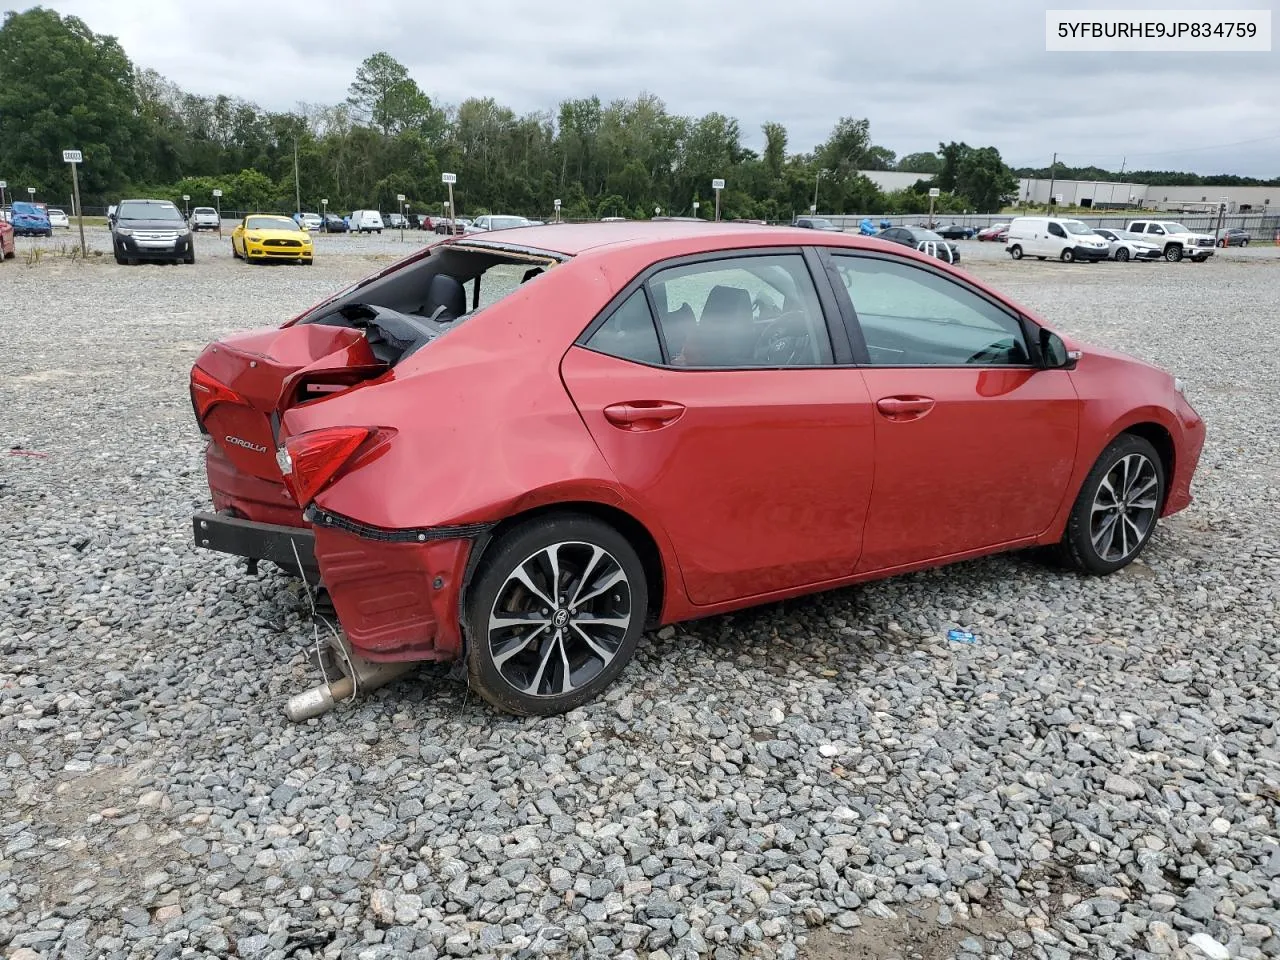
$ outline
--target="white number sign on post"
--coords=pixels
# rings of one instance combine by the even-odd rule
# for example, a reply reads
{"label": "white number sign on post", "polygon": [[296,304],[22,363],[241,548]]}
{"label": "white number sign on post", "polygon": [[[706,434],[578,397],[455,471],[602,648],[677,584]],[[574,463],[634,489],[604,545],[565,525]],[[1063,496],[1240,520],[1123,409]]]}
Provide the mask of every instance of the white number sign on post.
{"label": "white number sign on post", "polygon": [[221,238],[221,223],[220,200],[223,195],[223,191],[219,188],[215,188],[210,192],[215,200],[218,217],[218,234]]}
{"label": "white number sign on post", "polygon": [[935,187],[929,189],[928,194],[930,199],[929,218],[929,226],[931,229],[934,225],[934,209],[935,199],[939,197],[941,192],[939,188]]}
{"label": "white number sign on post", "polygon": [[84,236],[83,221],[78,184],[78,165],[83,162],[82,152],[78,150],[63,150],[62,155],[63,161],[71,166],[73,185],[73,200],[78,223],[82,257],[87,257],[87,249]]}
{"label": "white number sign on post", "polygon": [[457,179],[455,173],[445,171],[442,175],[442,183],[448,186],[449,220],[449,230],[451,235],[457,233],[456,224],[456,208],[454,204],[453,187]]}
{"label": "white number sign on post", "polygon": [[397,193],[396,197],[399,209],[398,213],[400,228],[400,241],[403,242],[404,238],[404,226],[405,222],[404,207],[406,195]]}
{"label": "white number sign on post", "polygon": [[554,199],[553,203],[555,214],[555,222],[559,223],[560,221],[561,199]]}
{"label": "white number sign on post", "polygon": [[720,216],[720,195],[725,186],[725,180],[721,178],[716,178],[712,180],[712,187],[715,192],[716,199],[715,220],[719,222]]}
{"label": "white number sign on post", "polygon": [[5,203],[5,192],[7,189],[7,180],[0,180],[0,210],[3,210]]}

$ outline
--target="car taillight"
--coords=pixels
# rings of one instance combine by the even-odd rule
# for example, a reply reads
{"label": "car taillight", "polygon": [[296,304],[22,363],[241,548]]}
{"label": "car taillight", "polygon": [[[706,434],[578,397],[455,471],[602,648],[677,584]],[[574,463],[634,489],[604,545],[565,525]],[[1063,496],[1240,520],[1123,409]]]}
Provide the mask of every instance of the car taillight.
{"label": "car taillight", "polygon": [[217,403],[223,402],[245,405],[246,401],[236,392],[198,367],[193,367],[190,385],[192,401],[197,419],[202,423],[208,410]]}
{"label": "car taillight", "polygon": [[366,427],[334,427],[315,430],[289,437],[285,442],[282,456],[278,452],[277,460],[291,493],[300,507],[309,504],[325,485],[331,481],[359,448],[369,437],[373,431]]}

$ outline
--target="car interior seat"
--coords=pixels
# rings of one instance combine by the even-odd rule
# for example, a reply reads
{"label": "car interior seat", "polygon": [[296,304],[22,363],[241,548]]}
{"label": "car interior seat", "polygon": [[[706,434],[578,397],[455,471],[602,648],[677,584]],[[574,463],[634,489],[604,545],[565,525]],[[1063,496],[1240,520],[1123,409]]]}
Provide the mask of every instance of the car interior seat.
{"label": "car interior seat", "polygon": [[420,312],[429,319],[439,322],[447,322],[457,318],[466,312],[466,295],[462,284],[455,278],[447,274],[440,273],[433,276],[428,286],[426,300]]}
{"label": "car interior seat", "polygon": [[751,361],[756,339],[751,296],[746,289],[717,284],[709,293],[697,326],[691,333],[682,351],[686,364],[693,366],[737,366]]}

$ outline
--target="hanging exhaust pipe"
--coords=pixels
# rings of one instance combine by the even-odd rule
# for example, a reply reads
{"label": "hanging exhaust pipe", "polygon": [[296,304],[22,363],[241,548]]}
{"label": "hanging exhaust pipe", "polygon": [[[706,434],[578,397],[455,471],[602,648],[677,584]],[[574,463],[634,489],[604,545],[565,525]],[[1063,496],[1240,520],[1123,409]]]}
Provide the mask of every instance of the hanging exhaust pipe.
{"label": "hanging exhaust pipe", "polygon": [[333,681],[324,683],[291,697],[285,707],[286,718],[296,723],[320,716],[331,710],[339,703],[352,700],[357,696],[382,686],[409,672],[418,664],[414,661],[387,663],[372,662],[355,654],[343,636],[330,643],[338,652],[333,659],[347,674]]}

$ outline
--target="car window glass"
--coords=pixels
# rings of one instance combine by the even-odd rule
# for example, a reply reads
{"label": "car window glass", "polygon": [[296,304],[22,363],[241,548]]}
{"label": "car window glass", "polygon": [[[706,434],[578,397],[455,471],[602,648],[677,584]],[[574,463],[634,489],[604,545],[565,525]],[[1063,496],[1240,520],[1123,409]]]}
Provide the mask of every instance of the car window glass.
{"label": "car window glass", "polygon": [[726,368],[822,365],[833,363],[830,342],[814,285],[802,257],[795,254],[733,258],[669,268],[656,274],[649,282],[673,366]]}
{"label": "car window glass", "polygon": [[1158,225],[1153,224],[1148,227],[1148,232],[1154,234],[1161,234],[1161,235],[1165,233],[1164,229]]}
{"label": "car window glass", "polygon": [[1058,237],[1065,238],[1066,234],[1062,226],[1056,223],[1050,223],[1048,226],[1048,232],[1052,235]]}
{"label": "car window glass", "polygon": [[918,366],[993,365],[1025,365],[1030,361],[1018,319],[963,286],[926,269],[890,259],[838,255],[832,258],[851,300],[873,364]]}
{"label": "car window glass", "polygon": [[597,329],[587,342],[588,348],[622,359],[649,364],[662,364],[662,355],[648,302],[643,290],[637,290]]}

